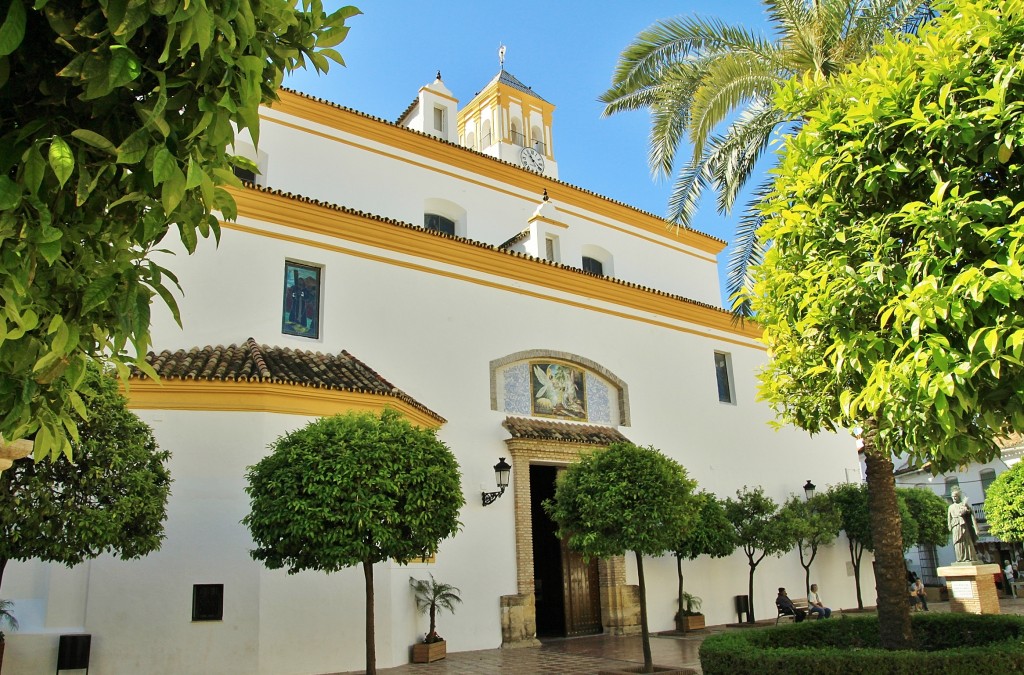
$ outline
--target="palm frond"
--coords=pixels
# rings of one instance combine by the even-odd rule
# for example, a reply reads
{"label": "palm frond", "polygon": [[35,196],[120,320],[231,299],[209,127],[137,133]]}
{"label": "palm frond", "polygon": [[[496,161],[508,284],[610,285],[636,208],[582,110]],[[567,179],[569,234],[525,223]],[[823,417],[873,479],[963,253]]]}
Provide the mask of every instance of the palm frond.
{"label": "palm frond", "polygon": [[760,100],[749,106],[732,125],[717,145],[717,151],[708,158],[712,169],[712,182],[718,194],[717,209],[724,214],[731,212],[736,198],[749,179],[778,127],[790,121],[787,115],[777,108],[771,100]]}
{"label": "palm frond", "polygon": [[760,206],[772,189],[774,183],[770,180],[765,180],[755,190],[737,226],[727,267],[726,291],[733,305],[732,312],[737,319],[748,318],[753,315],[749,295],[753,287],[751,268],[764,260],[764,254],[772,242],[760,240],[757,233],[764,221]]}
{"label": "palm frond", "polygon": [[694,219],[703,192],[709,184],[711,179],[711,168],[708,162],[708,154],[716,149],[713,138],[705,147],[706,152],[702,156],[693,158],[679,173],[669,198],[667,219],[685,227],[690,227]]}

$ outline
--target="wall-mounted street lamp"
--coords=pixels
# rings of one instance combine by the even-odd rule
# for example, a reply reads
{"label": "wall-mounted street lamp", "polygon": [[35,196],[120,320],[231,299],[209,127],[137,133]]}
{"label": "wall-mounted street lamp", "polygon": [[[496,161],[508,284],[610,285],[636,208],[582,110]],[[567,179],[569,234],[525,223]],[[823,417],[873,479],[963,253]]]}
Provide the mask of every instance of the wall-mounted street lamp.
{"label": "wall-mounted street lamp", "polygon": [[814,497],[816,489],[816,487],[809,478],[803,487],[805,497],[808,501]]}
{"label": "wall-mounted street lamp", "polygon": [[504,457],[500,457],[498,463],[494,466],[495,478],[499,491],[493,492],[482,492],[482,501],[484,507],[492,503],[504,493],[509,484],[510,471],[512,467],[506,462]]}

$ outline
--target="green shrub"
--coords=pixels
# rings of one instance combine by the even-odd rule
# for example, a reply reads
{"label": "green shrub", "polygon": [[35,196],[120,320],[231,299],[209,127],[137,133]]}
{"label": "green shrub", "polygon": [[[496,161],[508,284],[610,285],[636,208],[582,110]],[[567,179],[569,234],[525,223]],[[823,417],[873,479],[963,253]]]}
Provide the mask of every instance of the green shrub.
{"label": "green shrub", "polygon": [[729,632],[707,638],[699,650],[704,675],[734,675],[738,673],[776,672],[812,672],[816,675],[847,675],[883,673],[898,675],[1001,675],[1011,672],[1024,672],[1024,617],[958,614],[920,614],[912,617],[915,650],[890,651],[879,648],[878,618],[873,616],[809,622],[770,629]]}

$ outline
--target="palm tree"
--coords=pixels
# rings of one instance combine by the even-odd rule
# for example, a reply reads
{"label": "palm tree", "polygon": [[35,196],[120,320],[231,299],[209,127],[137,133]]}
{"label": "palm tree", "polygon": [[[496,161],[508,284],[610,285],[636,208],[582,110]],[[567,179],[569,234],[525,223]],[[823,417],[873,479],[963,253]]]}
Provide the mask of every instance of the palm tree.
{"label": "palm tree", "polygon": [[431,643],[443,640],[436,632],[436,613],[439,608],[454,613],[455,609],[455,603],[461,603],[460,589],[449,584],[436,581],[430,573],[430,580],[420,580],[410,577],[410,585],[414,590],[417,609],[421,612],[428,612],[430,623],[429,630],[423,642]]}
{"label": "palm tree", "polygon": [[[920,24],[936,16],[929,0],[764,0],[773,35],[767,38],[741,26],[729,26],[716,19],[684,17],[659,21],[643,32],[621,54],[610,89],[598,98],[606,104],[604,115],[630,110],[649,109],[652,117],[648,161],[655,176],[671,177],[679,146],[687,139],[693,146],[692,158],[678,171],[669,200],[667,219],[683,227],[691,226],[701,196],[708,187],[715,189],[719,213],[730,214],[738,195],[755,172],[755,166],[774,135],[801,124],[774,106],[775,86],[793,77],[828,78],[865,57],[890,29],[914,33]],[[740,219],[728,265],[727,289],[739,317],[751,316],[750,305],[741,292],[752,287],[748,269],[762,259],[766,244],[759,242],[756,233],[761,221],[758,205],[771,183],[764,177],[757,183]]]}

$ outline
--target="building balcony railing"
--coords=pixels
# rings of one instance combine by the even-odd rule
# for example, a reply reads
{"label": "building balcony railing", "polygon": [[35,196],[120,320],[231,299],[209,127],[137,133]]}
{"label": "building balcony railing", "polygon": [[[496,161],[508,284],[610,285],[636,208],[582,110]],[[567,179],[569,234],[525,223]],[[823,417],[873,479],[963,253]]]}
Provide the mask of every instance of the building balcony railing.
{"label": "building balcony railing", "polygon": [[519,132],[512,131],[510,133],[510,139],[513,144],[519,146],[525,146],[525,135]]}

